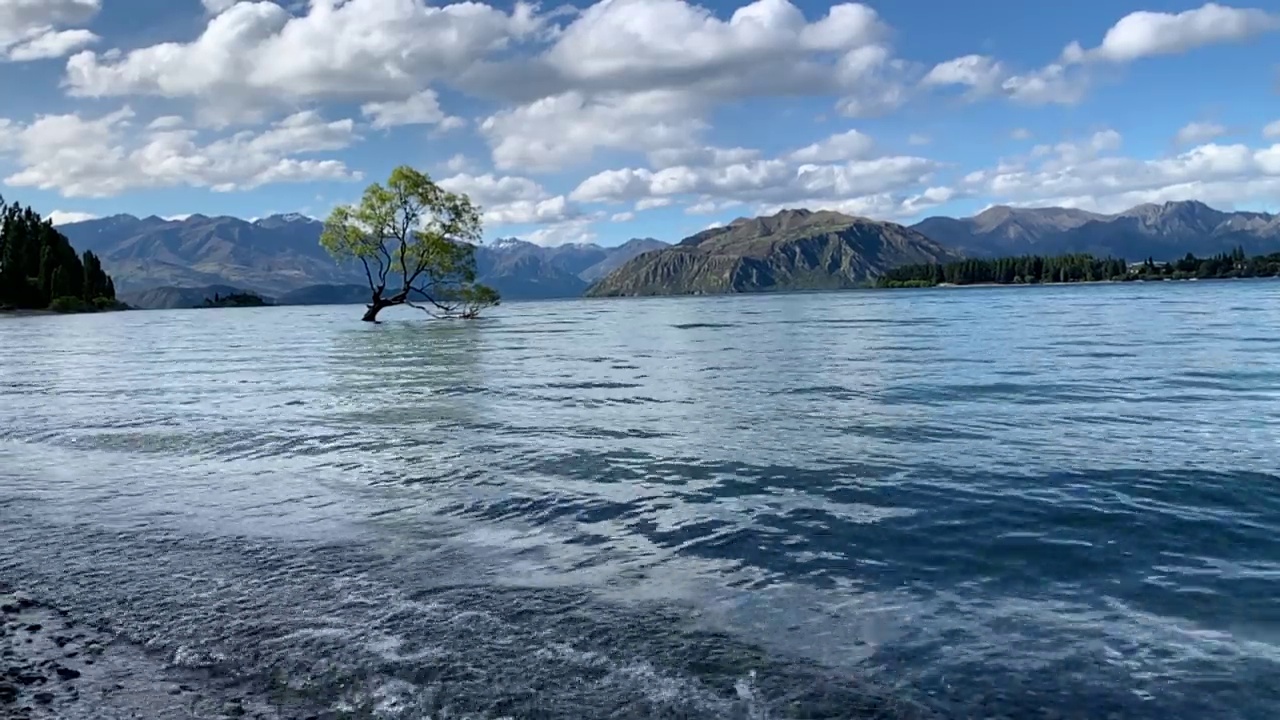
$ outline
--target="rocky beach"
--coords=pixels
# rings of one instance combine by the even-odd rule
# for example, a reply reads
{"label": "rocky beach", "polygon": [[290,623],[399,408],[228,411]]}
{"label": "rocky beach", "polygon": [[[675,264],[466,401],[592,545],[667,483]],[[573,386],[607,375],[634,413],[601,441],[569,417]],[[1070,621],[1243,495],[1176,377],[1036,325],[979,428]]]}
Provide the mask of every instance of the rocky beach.
{"label": "rocky beach", "polygon": [[162,661],[139,646],[119,640],[109,630],[79,622],[66,611],[44,605],[22,593],[0,586],[0,720],[221,720],[225,718],[251,718],[271,720],[325,716],[292,711],[261,696]]}

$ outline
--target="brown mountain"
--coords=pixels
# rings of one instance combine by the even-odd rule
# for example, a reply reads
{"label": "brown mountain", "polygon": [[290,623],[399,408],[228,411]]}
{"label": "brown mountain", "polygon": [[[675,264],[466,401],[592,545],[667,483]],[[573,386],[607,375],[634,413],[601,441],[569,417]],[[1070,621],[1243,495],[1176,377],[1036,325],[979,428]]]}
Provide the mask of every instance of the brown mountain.
{"label": "brown mountain", "polygon": [[726,226],[700,232],[671,247],[640,254],[590,288],[586,294],[593,296],[708,294],[790,290],[840,289],[860,286],[895,265],[954,261],[958,256],[922,234],[896,223],[880,222],[830,211],[784,210],[772,216],[738,219]]}

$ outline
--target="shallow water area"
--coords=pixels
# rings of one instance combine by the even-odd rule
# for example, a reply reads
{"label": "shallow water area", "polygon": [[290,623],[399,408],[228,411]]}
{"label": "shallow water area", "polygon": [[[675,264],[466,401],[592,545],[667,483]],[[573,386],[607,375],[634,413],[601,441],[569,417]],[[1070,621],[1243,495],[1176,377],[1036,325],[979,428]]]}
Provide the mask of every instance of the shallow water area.
{"label": "shallow water area", "polygon": [[1243,281],[513,303],[474,323],[430,323],[408,310],[368,327],[353,307],[252,308],[0,319],[0,581],[120,637],[170,668],[275,700],[283,717],[363,708],[372,717],[1023,718],[1274,718],[1280,694],[1280,282]]}

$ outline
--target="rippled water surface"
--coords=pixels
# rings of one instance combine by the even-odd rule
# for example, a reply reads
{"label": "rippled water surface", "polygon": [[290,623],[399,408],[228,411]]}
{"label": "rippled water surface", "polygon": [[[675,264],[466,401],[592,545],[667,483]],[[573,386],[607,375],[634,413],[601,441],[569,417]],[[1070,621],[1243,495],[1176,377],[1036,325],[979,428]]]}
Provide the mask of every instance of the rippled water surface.
{"label": "rippled water surface", "polygon": [[125,313],[96,316],[0,318],[0,579],[108,625],[167,661],[251,685],[271,677],[312,678],[306,707],[338,708],[353,691],[373,699],[384,717],[885,717],[1276,718],[1280,692],[1280,282],[1228,282],[509,304],[476,324],[431,323],[407,310],[377,328],[358,323],[359,308],[277,308]]}

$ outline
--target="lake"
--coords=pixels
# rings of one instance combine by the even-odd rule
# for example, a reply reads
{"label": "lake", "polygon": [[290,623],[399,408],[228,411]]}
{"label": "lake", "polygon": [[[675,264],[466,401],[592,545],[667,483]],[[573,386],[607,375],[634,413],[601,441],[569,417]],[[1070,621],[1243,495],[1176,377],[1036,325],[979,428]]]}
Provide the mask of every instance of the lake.
{"label": "lake", "polygon": [[138,312],[57,317],[0,318],[0,580],[106,628],[170,667],[254,692],[284,675],[307,688],[297,708],[331,709],[366,698],[385,717],[991,718],[1275,718],[1280,690],[1280,281],[1243,281],[512,303],[473,323],[428,321],[411,309],[388,312],[383,326],[360,324],[358,306]]}

